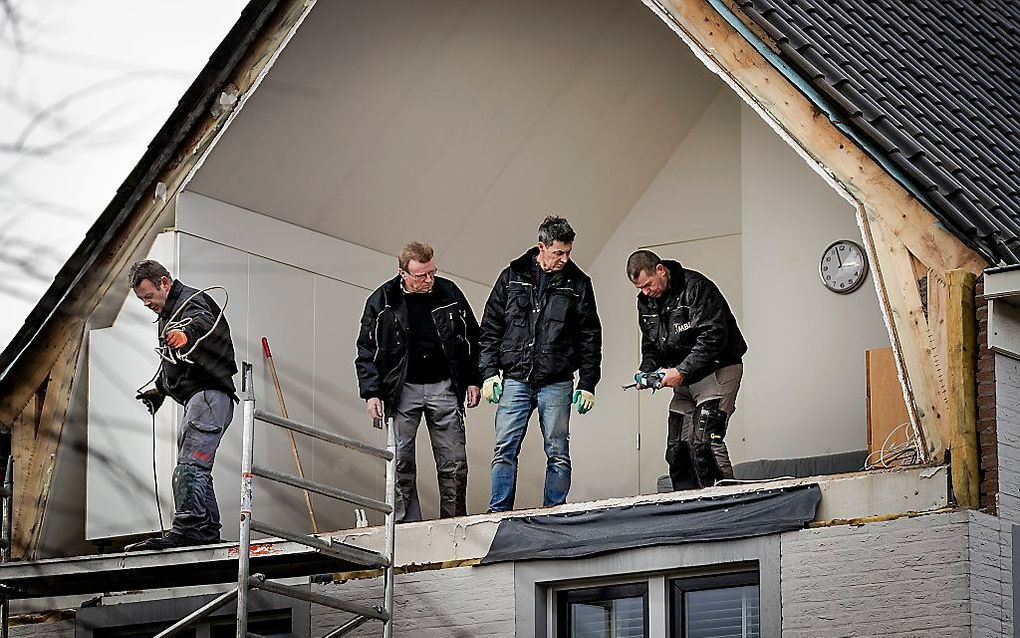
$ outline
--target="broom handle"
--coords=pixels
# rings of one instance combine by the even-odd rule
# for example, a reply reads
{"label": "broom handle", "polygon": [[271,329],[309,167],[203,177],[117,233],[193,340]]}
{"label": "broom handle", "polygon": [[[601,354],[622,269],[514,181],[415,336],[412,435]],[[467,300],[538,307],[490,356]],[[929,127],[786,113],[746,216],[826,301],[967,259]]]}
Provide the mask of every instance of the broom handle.
{"label": "broom handle", "polygon": [[[262,337],[263,352],[268,363],[279,400],[282,416],[289,419],[289,415],[287,410],[283,393],[274,361],[272,356],[267,337]],[[287,430],[293,456],[300,479],[305,479],[305,476],[301,460],[297,449],[295,437],[293,431]],[[313,533],[318,533],[319,530],[308,490],[303,490],[306,506],[311,522]]]}

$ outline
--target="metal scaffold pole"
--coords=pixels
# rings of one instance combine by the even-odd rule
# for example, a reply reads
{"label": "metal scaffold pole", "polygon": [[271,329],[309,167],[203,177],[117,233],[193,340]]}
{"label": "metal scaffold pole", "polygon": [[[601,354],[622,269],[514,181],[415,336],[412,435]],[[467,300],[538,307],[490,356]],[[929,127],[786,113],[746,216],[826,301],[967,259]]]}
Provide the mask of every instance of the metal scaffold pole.
{"label": "metal scaffold pole", "polygon": [[242,382],[244,390],[240,504],[240,527],[238,553],[238,576],[236,630],[236,638],[247,638],[249,577],[250,573],[250,551],[252,504],[252,478],[255,414],[255,402],[250,363],[245,362],[242,366]]}
{"label": "metal scaffold pole", "polygon": [[395,553],[395,480],[396,455],[394,419],[391,415],[386,424],[387,450],[393,456],[386,462],[386,502],[391,508],[385,519],[385,554],[389,559],[390,563],[385,569],[385,580],[384,609],[388,616],[384,626],[384,638],[392,638],[393,632],[393,615],[394,607],[393,603],[394,583]]}
{"label": "metal scaffold pole", "polygon": [[[9,455],[7,462],[3,484],[2,499],[2,539],[0,539],[0,561],[5,563],[10,560],[12,541],[13,503],[13,455]],[[9,622],[10,600],[5,592],[0,598],[1,607],[0,614],[0,637],[8,638],[9,632]]]}

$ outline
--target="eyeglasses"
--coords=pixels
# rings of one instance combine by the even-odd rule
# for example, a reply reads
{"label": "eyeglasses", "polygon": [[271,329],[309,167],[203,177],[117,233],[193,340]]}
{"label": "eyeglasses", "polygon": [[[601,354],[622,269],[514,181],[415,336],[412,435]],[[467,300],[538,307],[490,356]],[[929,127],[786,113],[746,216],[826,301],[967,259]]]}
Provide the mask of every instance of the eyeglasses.
{"label": "eyeglasses", "polygon": [[424,281],[431,278],[435,278],[437,273],[437,269],[433,269],[427,272],[419,274],[414,274],[409,272],[405,270],[401,270],[401,272],[416,281]]}

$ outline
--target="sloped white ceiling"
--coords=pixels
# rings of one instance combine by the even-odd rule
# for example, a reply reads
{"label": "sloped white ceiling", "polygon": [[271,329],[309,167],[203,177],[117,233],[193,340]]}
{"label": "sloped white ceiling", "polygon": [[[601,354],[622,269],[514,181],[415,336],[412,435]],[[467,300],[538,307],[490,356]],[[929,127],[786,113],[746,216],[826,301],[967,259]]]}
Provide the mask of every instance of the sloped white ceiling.
{"label": "sloped white ceiling", "polygon": [[393,255],[411,238],[435,245],[441,270],[489,284],[506,262],[534,243],[536,226],[549,211],[568,216],[578,233],[574,254],[581,264],[590,263],[722,86],[639,0],[400,1],[396,2],[327,0],[318,3],[255,95],[250,99],[189,186],[189,190]]}

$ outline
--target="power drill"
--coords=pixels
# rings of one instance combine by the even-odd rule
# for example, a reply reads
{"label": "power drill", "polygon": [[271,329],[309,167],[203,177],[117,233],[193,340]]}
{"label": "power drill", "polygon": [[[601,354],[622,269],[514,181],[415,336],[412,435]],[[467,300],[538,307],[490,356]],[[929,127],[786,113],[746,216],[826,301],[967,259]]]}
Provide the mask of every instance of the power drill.
{"label": "power drill", "polygon": [[647,387],[652,389],[653,393],[657,390],[663,388],[663,381],[666,374],[665,370],[660,369],[650,372],[639,372],[634,375],[634,383],[622,386],[623,389],[627,389]]}

